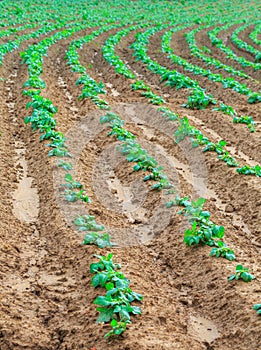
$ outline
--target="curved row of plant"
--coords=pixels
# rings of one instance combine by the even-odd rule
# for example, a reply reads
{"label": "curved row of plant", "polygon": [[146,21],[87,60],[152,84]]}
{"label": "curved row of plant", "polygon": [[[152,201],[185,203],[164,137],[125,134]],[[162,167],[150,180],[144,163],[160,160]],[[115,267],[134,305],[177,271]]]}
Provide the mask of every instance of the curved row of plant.
{"label": "curved row of plant", "polygon": [[[231,248],[227,247],[223,240],[225,230],[223,226],[219,226],[213,223],[210,219],[210,213],[203,210],[203,206],[206,200],[201,198],[194,202],[189,201],[188,197],[181,198],[177,195],[175,199],[167,202],[167,207],[170,208],[175,204],[184,208],[179,213],[187,217],[191,225],[191,229],[186,230],[184,237],[184,241],[187,245],[204,244],[214,247],[210,252],[210,256],[223,257],[229,260],[235,260],[234,252]],[[148,155],[147,151],[141,148],[139,144],[135,140],[135,135],[124,128],[124,121],[117,115],[111,112],[107,112],[105,116],[101,117],[100,121],[102,124],[107,123],[111,130],[107,136],[115,136],[117,140],[121,142],[119,149],[121,153],[125,154],[127,162],[134,162],[134,171],[143,171],[150,172],[142,179],[145,181],[153,180],[158,182],[152,186],[152,190],[166,190],[165,194],[173,194],[175,190],[165,174],[161,172],[163,167],[159,167],[157,161],[152,157]],[[242,278],[246,282],[250,281],[255,277],[248,272],[248,268],[245,268],[241,265],[237,265],[236,273],[228,278],[229,280]],[[124,69],[122,74],[126,72]],[[118,61],[117,58],[114,62]]]}
{"label": "curved row of plant", "polygon": [[[250,24],[248,23],[242,26],[241,26],[234,30],[231,36],[231,41],[235,44],[236,44],[238,48],[243,49],[253,55],[256,63],[260,61],[261,57],[261,51],[256,49],[251,45],[244,41],[239,38],[238,34],[242,32],[249,27]],[[252,21],[251,24],[254,24]]]}
{"label": "curved row of plant", "polygon": [[259,70],[261,67],[261,63],[253,62],[250,61],[243,57],[239,56],[237,56],[229,46],[224,45],[223,41],[222,39],[218,37],[218,35],[221,31],[225,31],[231,27],[231,23],[229,23],[223,26],[217,27],[207,32],[207,34],[212,44],[218,48],[226,54],[226,57],[237,62],[243,67],[251,67],[255,70]]}
{"label": "curved row of plant", "polygon": [[[167,53],[169,58],[176,64],[182,66],[186,70],[190,71],[196,75],[201,75],[207,77],[211,81],[221,83],[225,89],[229,88],[241,94],[249,96],[249,103],[253,103],[251,100],[251,96],[253,95],[253,91],[244,84],[242,84],[234,79],[233,77],[228,78],[224,78],[221,74],[214,73],[199,66],[190,63],[185,59],[175,54],[173,48],[171,48],[171,44],[172,34],[184,28],[173,28],[162,36],[162,41],[161,45],[163,53]],[[235,111],[232,113],[235,115]]]}
{"label": "curved row of plant", "polygon": [[[177,28],[173,28],[173,29],[165,33],[162,37],[162,53],[168,53],[168,58],[170,58],[172,62],[183,67],[184,69],[189,71],[196,75],[200,75],[206,77],[211,81],[221,83],[224,89],[230,88],[240,94],[247,95],[249,103],[253,103],[257,100],[261,98],[261,94],[254,92],[244,84],[242,84],[234,79],[233,77],[225,78],[220,74],[214,73],[198,66],[190,63],[185,59],[179,56],[175,55],[174,51],[171,47],[171,42],[172,34],[178,30]],[[237,118],[237,114],[233,107],[227,105],[221,102],[219,107],[214,108],[214,110],[218,110],[233,117],[235,117],[233,121],[236,122],[243,116]],[[247,125],[251,131],[255,131],[253,118],[248,116],[244,116],[244,120]]]}
{"label": "curved row of plant", "polygon": [[[40,140],[47,140],[50,148],[49,156],[53,156],[58,157],[57,165],[63,168],[66,172],[65,176],[64,193],[65,200],[72,202],[81,200],[87,204],[91,200],[84,190],[83,185],[75,180],[68,171],[73,169],[69,161],[70,155],[64,135],[56,130],[56,121],[54,117],[57,110],[52,101],[41,96],[41,90],[45,87],[45,83],[40,77],[42,70],[42,56],[47,54],[48,48],[59,40],[68,37],[75,33],[73,28],[70,33],[66,32],[62,35],[58,34],[49,41],[45,39],[38,47],[38,44],[28,49],[23,56],[24,62],[28,65],[29,75],[29,80],[25,83],[27,88],[24,92],[31,100],[26,107],[32,109],[32,115],[25,118],[25,123],[30,123],[34,131],[40,131]],[[141,312],[140,308],[130,304],[134,301],[142,301],[142,296],[132,291],[129,287],[129,280],[119,271],[120,266],[112,261],[112,254],[105,256],[96,256],[100,261],[90,266],[90,272],[94,274],[91,282],[94,287],[102,287],[106,289],[106,294],[95,299],[94,303],[98,305],[99,317],[97,322],[111,322],[112,330],[105,335],[107,337],[121,334],[130,322],[130,316]],[[104,226],[97,223],[95,217],[88,214],[75,219],[75,224],[79,230],[87,231],[84,240],[84,244],[95,244],[101,247],[111,247],[109,234],[105,232]],[[211,223],[208,216],[202,209],[202,203],[194,204],[189,202],[188,198],[176,198],[176,202],[180,199],[180,205],[184,207],[183,214],[191,218],[191,214],[197,212],[199,216],[195,215],[198,224],[197,229],[200,237],[199,242],[206,244],[207,234],[204,234],[205,240],[201,239],[206,226],[210,225],[208,237],[215,238],[222,238],[222,229],[213,228],[218,225]],[[223,256],[230,260],[233,260],[233,254],[220,239],[221,245],[215,245],[212,251],[212,255],[217,256]],[[90,87],[92,93],[88,97],[88,88],[84,93],[82,98],[89,97],[95,102],[95,96],[98,97],[99,92],[95,95],[96,83],[93,78]],[[118,138],[121,134],[130,136],[129,132],[118,125],[113,124],[113,127],[109,126]],[[246,272],[237,267],[240,274],[235,275],[236,280],[240,277],[247,281],[251,278],[245,274],[241,275]],[[195,229],[192,224],[191,233],[187,233],[187,243],[192,242],[190,237],[194,237]],[[87,76],[86,79],[82,81],[85,88],[90,81]],[[152,171],[151,176],[158,176],[162,172],[156,173]],[[143,150],[139,149],[143,157],[146,155]],[[197,244],[197,238],[190,244]],[[146,90],[145,93],[149,94],[152,91]],[[102,85],[98,91],[104,90]],[[144,165],[136,162],[138,166]],[[159,177],[162,181],[167,179]],[[128,156],[131,149],[128,148]],[[154,160],[150,159],[154,165]],[[154,97],[150,95],[153,101]],[[205,221],[203,224],[203,216]],[[106,109],[110,107],[107,105]]]}
{"label": "curved row of plant", "polygon": [[[204,89],[200,86],[198,82],[180,73],[175,70],[171,71],[160,65],[151,59],[147,54],[147,44],[148,46],[150,36],[154,34],[159,29],[155,27],[149,29],[145,32],[136,34],[136,41],[131,46],[134,50],[134,55],[138,61],[139,60],[146,64],[147,68],[157,74],[161,75],[162,81],[166,81],[166,85],[171,87],[175,86],[176,89],[185,88],[191,89],[191,93],[186,104],[184,105],[186,108],[197,109],[202,109],[211,104],[220,104],[215,109],[223,112],[229,115],[237,116],[236,111],[230,106],[225,105],[223,102],[219,102],[210,95],[206,94]],[[167,42],[163,46],[170,54],[171,59],[176,63],[185,67],[185,69],[191,70],[195,74],[201,74],[207,76],[210,80],[222,83],[225,88],[231,88],[237,92],[245,94],[249,96],[249,103],[254,103],[253,99],[257,98],[257,100],[261,99],[261,95],[252,91],[244,85],[236,81],[232,78],[224,78],[218,74],[214,74],[199,67],[189,64],[184,60],[172,54]],[[247,116],[247,118],[236,117],[237,122],[247,123],[253,132],[253,122],[252,118]]]}
{"label": "curved row of plant", "polygon": [[261,45],[261,39],[260,41],[259,36],[261,33],[261,24],[257,25],[256,25],[254,29],[249,35],[249,37],[255,44],[260,45]]}
{"label": "curved row of plant", "polygon": [[[210,213],[203,210],[203,204],[205,203],[205,199],[200,198],[197,202],[190,202],[188,197],[181,198],[177,195],[175,199],[167,203],[168,208],[174,205],[184,206],[183,208],[179,213],[188,217],[191,224],[191,229],[186,230],[184,237],[184,241],[187,245],[202,244],[213,246],[213,247],[209,255],[219,257],[221,256],[233,261],[235,258],[234,251],[225,244],[222,240],[224,233],[224,227],[215,225],[210,219]],[[126,159],[129,161],[135,162],[134,169],[135,171],[142,170],[149,170],[151,167],[151,174],[144,177],[144,181],[153,180],[164,179],[164,186],[158,182],[152,189],[168,189],[167,194],[172,186],[171,186],[164,174],[159,176],[158,167],[155,172],[152,167],[158,166],[155,160],[148,156],[147,152],[141,148],[134,140],[135,136],[127,130],[123,128],[124,122],[118,116],[113,113],[108,112],[104,117],[101,117],[101,123],[108,123],[112,131],[108,135],[113,135],[122,142],[121,151],[126,155]],[[249,269],[244,267],[241,265],[236,265],[236,272],[228,278],[230,281],[234,279],[236,280],[241,279],[248,282],[255,278]],[[122,68],[122,74],[126,73],[126,69]],[[119,63],[117,56],[113,61]],[[253,307],[257,309],[258,305]],[[129,78],[133,78],[132,74]]]}
{"label": "curved row of plant", "polygon": [[[176,140],[178,141],[187,136],[191,137],[194,146],[201,145],[205,146],[203,150],[204,152],[209,151],[215,151],[218,155],[218,159],[225,161],[228,166],[238,166],[238,162],[223,148],[227,144],[223,139],[218,143],[214,143],[202,134],[202,132],[189,124],[188,118],[180,118],[177,114],[170,111],[169,109],[163,108],[164,116],[167,114],[168,118],[179,121],[179,127],[175,136]],[[135,77],[135,74],[129,70],[119,56],[115,55],[114,46],[118,44],[123,36],[127,35],[130,30],[124,29],[106,40],[105,44],[103,47],[103,51],[106,55],[104,57],[109,63],[109,64],[116,67],[118,73],[124,75],[124,77],[132,79]],[[149,99],[149,102],[157,105],[165,103],[164,99],[160,96],[157,95],[152,92],[149,86],[142,81],[136,80],[131,86],[133,90],[142,90],[141,94]],[[250,167],[249,165],[237,168],[237,172],[241,174],[261,176],[261,168],[259,165]]]}
{"label": "curved row of plant", "polygon": [[208,25],[201,25],[184,34],[190,50],[190,54],[204,61],[207,65],[211,65],[218,69],[221,69],[235,76],[241,77],[247,79],[253,79],[241,70],[236,70],[233,66],[229,66],[225,64],[216,58],[212,56],[212,52],[210,48],[204,46],[201,48],[198,47],[195,35],[204,29],[206,29],[210,27],[209,23]]}
{"label": "curved row of plant", "polygon": [[[67,61],[70,66],[72,71],[75,72],[82,73],[82,76],[77,80],[76,85],[83,85],[81,93],[78,98],[88,97],[99,107],[105,109],[109,109],[108,103],[97,95],[102,94],[106,94],[105,85],[101,82],[98,83],[89,76],[86,72],[86,68],[81,65],[79,60],[79,56],[77,49],[91,40],[93,40],[99,32],[93,32],[93,34],[87,36],[72,42],[66,54]],[[125,77],[131,79],[135,78],[135,74],[129,70],[119,57],[114,53],[114,46],[118,44],[122,36],[122,32],[126,34],[131,30],[128,28],[108,38],[103,47],[104,58],[113,66],[114,66],[117,73],[121,74]],[[204,151],[216,151],[220,159],[224,160],[229,166],[237,166],[238,164],[234,158],[230,156],[228,152],[223,149],[225,142],[215,144],[207,139],[209,138],[204,137],[200,131],[190,126],[190,131],[189,136],[191,137],[197,135],[197,141],[206,145]],[[142,90],[141,95],[147,97],[150,103],[158,105],[165,103],[163,98],[153,93],[149,86],[142,81],[136,80],[131,86],[133,90]],[[177,132],[180,136],[183,132],[184,138],[188,133],[184,128],[184,124],[183,122]],[[181,119],[175,113],[175,119]],[[171,112],[170,110],[168,116],[170,117]],[[172,112],[172,121],[174,116]],[[195,146],[196,139],[195,138],[194,144]],[[166,114],[166,107],[164,111]]]}
{"label": "curved row of plant", "polygon": [[[72,169],[72,164],[68,161],[70,154],[65,142],[65,136],[60,132],[56,130],[56,121],[53,117],[58,110],[50,100],[40,96],[41,90],[46,86],[40,77],[42,70],[43,55],[46,55],[48,48],[59,40],[66,38],[72,35],[83,28],[81,24],[71,29],[57,33],[53,36],[43,40],[36,45],[30,46],[25,52],[21,53],[24,62],[28,67],[29,79],[25,82],[24,86],[29,88],[22,93],[31,98],[31,102],[27,103],[26,107],[32,109],[32,115],[25,117],[25,124],[31,123],[32,131],[40,131],[40,141],[46,140],[49,142],[46,146],[51,148],[47,156],[54,156],[59,158],[57,165],[66,171],[65,178],[65,184],[60,185],[65,188],[63,194],[65,200],[69,202],[74,202],[80,200],[86,203],[90,203],[90,199],[80,182],[76,181],[68,171]],[[105,336],[119,335],[126,330],[127,325],[131,322],[130,318],[132,314],[140,314],[142,310],[138,307],[130,304],[134,301],[140,301],[144,298],[141,295],[134,292],[128,287],[130,282],[120,270],[120,264],[114,264],[112,259],[113,253],[106,256],[96,256],[99,261],[90,265],[90,272],[94,274],[91,283],[94,287],[102,287],[106,289],[105,296],[99,296],[94,300],[94,304],[98,305],[99,316],[97,322],[101,323],[109,321],[112,329]],[[109,234],[105,231],[105,227],[97,223],[93,215],[86,214],[75,218],[74,223],[80,231],[87,231],[82,244],[94,244],[101,248],[112,247]]]}

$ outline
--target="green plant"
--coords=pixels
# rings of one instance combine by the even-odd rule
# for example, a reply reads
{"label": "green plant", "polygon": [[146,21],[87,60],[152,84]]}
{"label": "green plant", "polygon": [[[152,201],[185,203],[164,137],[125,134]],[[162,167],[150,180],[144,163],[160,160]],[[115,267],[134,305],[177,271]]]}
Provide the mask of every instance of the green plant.
{"label": "green plant", "polygon": [[93,231],[97,232],[98,231],[102,231],[105,229],[104,226],[96,223],[95,216],[91,215],[84,215],[82,216],[77,218],[74,222],[75,225],[78,226],[78,230],[83,231]]}
{"label": "green plant", "polygon": [[172,111],[165,107],[160,107],[159,106],[158,111],[162,112],[162,116],[166,118],[169,121],[175,121],[179,119],[180,118],[178,114],[172,112]]}
{"label": "green plant", "polygon": [[221,241],[218,241],[214,244],[216,244],[216,247],[212,248],[211,253],[210,251],[210,256],[214,256],[218,258],[219,257],[223,257],[231,261],[234,260],[235,260],[235,256],[234,252],[231,248],[227,247],[225,243]]}
{"label": "green plant", "polygon": [[261,315],[261,304],[255,304],[253,307],[254,310],[256,310],[258,315]]}
{"label": "green plant", "polygon": [[66,184],[61,185],[63,186],[70,189],[82,189],[83,187],[83,185],[81,183],[74,180],[71,174],[67,173],[65,176],[65,178]]}
{"label": "green plant", "polygon": [[204,90],[205,89],[194,88],[193,90],[192,88],[190,95],[189,95],[187,103],[182,105],[183,107],[193,109],[204,109],[211,104],[216,104],[217,102],[213,97],[212,95],[207,95]]}
{"label": "green plant", "polygon": [[137,90],[141,90],[150,91],[150,87],[141,80],[136,80],[135,83],[131,84],[131,86],[132,90],[136,91]]}
{"label": "green plant", "polygon": [[110,324],[112,328],[113,329],[103,336],[106,338],[115,335],[117,336],[121,334],[126,330],[127,324],[130,324],[130,321],[126,320],[128,321],[119,322],[115,319],[112,319],[111,323]]}
{"label": "green plant", "polygon": [[70,202],[74,202],[78,200],[81,200],[86,203],[90,203],[90,199],[85,193],[84,189],[82,189],[78,191],[73,190],[69,189],[66,189],[63,194],[66,200]]}
{"label": "green plant", "polygon": [[251,116],[239,116],[241,117],[236,116],[233,118],[233,122],[236,123],[240,123],[247,124],[248,129],[249,127],[250,132],[255,132],[255,124],[256,124],[253,120]]}
{"label": "green plant", "polygon": [[60,167],[67,171],[72,170],[72,164],[69,162],[67,162],[61,159],[59,159],[56,165],[58,167]]}
{"label": "green plant", "polygon": [[234,116],[238,115],[237,114],[233,107],[229,106],[225,105],[227,104],[221,103],[220,102],[220,106],[213,108],[213,110],[222,111],[224,113],[234,117]]}
{"label": "green plant", "polygon": [[246,165],[242,167],[236,169],[239,174],[252,175],[257,175],[255,176],[260,177],[261,175],[261,167],[259,165],[253,166]]}
{"label": "green plant", "polygon": [[126,278],[122,272],[118,271],[121,267],[119,264],[115,264],[112,259],[114,255],[111,253],[106,256],[95,255],[99,260],[98,262],[90,265],[90,272],[95,275],[92,278],[91,283],[94,288],[98,287],[102,287],[106,289],[106,292],[105,296],[99,296],[94,300],[94,304],[98,305],[97,310],[99,312],[99,316],[96,322],[99,323],[106,323],[110,322],[112,330],[105,334],[105,338],[112,336],[117,336],[126,330],[127,325],[131,323],[131,315],[141,314],[141,309],[136,306],[132,306],[130,302],[137,301],[142,301],[143,299],[142,295],[134,292],[132,290],[129,286],[130,281]]}
{"label": "green plant", "polygon": [[96,245],[100,248],[112,247],[112,246],[116,244],[111,243],[109,234],[107,233],[88,232],[84,237],[83,245],[89,245],[91,244]]}
{"label": "green plant", "polygon": [[166,175],[162,171],[162,167],[158,166],[157,161],[153,157],[148,154],[146,150],[142,148],[135,140],[135,135],[130,132],[123,127],[124,121],[119,118],[121,117],[109,111],[106,115],[101,117],[100,120],[101,124],[108,123],[112,130],[108,134],[108,136],[115,135],[122,143],[119,148],[121,153],[126,155],[127,162],[134,162],[136,163],[133,168],[135,172],[140,170],[145,171],[151,172],[143,178],[144,181],[153,180],[159,181],[151,187],[158,190],[164,189],[168,189],[174,187],[169,182]]}
{"label": "green plant", "polygon": [[235,280],[233,279],[237,280],[241,279],[246,282],[250,282],[252,280],[256,278],[249,272],[249,268],[246,268],[241,265],[237,265],[236,268],[236,273],[231,275],[228,279],[230,281]]}

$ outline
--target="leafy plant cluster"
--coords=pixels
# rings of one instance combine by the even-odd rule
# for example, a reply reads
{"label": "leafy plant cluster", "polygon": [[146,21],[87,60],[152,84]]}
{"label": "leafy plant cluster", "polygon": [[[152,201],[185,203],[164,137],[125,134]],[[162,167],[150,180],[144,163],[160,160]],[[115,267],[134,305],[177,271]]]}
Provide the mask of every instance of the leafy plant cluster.
{"label": "leafy plant cluster", "polygon": [[242,280],[246,282],[250,282],[252,280],[256,278],[249,272],[249,268],[246,268],[241,265],[237,265],[235,274],[232,274],[228,279],[229,281],[242,279]]}
{"label": "leafy plant cluster", "polygon": [[171,207],[174,205],[182,206],[184,208],[177,213],[184,215],[187,218],[191,225],[191,229],[187,229],[184,234],[184,242],[189,246],[201,244],[211,246],[214,248],[210,251],[210,256],[223,257],[229,260],[235,260],[235,255],[233,250],[227,246],[222,240],[224,236],[225,231],[224,227],[214,224],[210,219],[210,212],[203,210],[203,206],[207,200],[203,198],[199,198],[197,201],[191,202],[188,197],[180,198],[178,195],[175,200],[167,203],[167,207]]}
{"label": "leafy plant cluster", "polygon": [[99,296],[94,300],[94,304],[98,305],[97,310],[99,312],[99,316],[96,322],[99,323],[110,323],[112,329],[105,335],[105,338],[113,336],[117,336],[123,333],[131,322],[131,315],[137,315],[142,313],[140,307],[132,305],[131,302],[140,302],[143,300],[143,296],[133,291],[129,286],[130,282],[120,270],[121,266],[122,265],[113,263],[113,254],[111,253],[106,256],[94,255],[100,260],[96,263],[92,263],[90,266],[90,272],[95,275],[92,278],[91,283],[94,288],[100,287],[101,288],[105,288],[106,292],[104,296]]}
{"label": "leafy plant cluster", "polygon": [[160,105],[164,103],[165,103],[165,101],[161,96],[154,94],[148,85],[146,84],[141,80],[136,80],[135,83],[131,84],[131,86],[132,90],[136,91],[137,90],[143,90],[143,92],[141,92],[141,95],[147,97],[149,100],[149,102],[155,105]]}
{"label": "leafy plant cluster", "polygon": [[167,177],[162,171],[162,167],[158,165],[157,161],[153,157],[148,154],[146,150],[141,147],[135,140],[135,135],[123,128],[124,122],[120,117],[114,113],[108,112],[106,115],[101,117],[100,120],[101,124],[108,123],[111,129],[108,136],[114,135],[120,141],[122,141],[120,148],[121,153],[126,155],[126,160],[130,162],[134,162],[136,163],[133,168],[135,172],[141,170],[149,173],[142,179],[145,181],[151,180],[158,181],[156,184],[152,185],[152,189],[162,190],[163,189],[169,189],[174,186],[169,182]]}
{"label": "leafy plant cluster", "polygon": [[250,132],[254,132],[255,131],[255,127],[256,123],[255,122],[251,116],[242,116],[244,115],[240,116],[241,117],[235,115],[233,119],[234,124],[235,123],[238,123],[247,124],[248,129],[249,127]]}
{"label": "leafy plant cluster", "polygon": [[252,175],[256,175],[257,177],[261,177],[261,167],[259,165],[253,166],[245,165],[245,166],[238,168],[237,171],[239,174]]}
{"label": "leafy plant cluster", "polygon": [[205,89],[200,88],[198,87],[199,88],[194,88],[190,93],[186,104],[181,105],[186,108],[193,109],[199,109],[199,110],[207,108],[210,105],[216,105],[217,101],[215,100],[211,94],[206,94]]}
{"label": "leafy plant cluster", "polygon": [[[226,141],[222,140],[217,143],[211,142],[207,137],[203,135],[201,131],[195,128],[194,126],[190,125],[189,121],[187,117],[181,118],[182,117],[176,118],[176,114],[174,112],[174,118],[179,122],[178,128],[175,132],[174,136],[177,143],[185,139],[185,137],[190,137],[191,142],[193,147],[198,147],[199,145],[204,146],[203,151],[204,152],[210,151],[218,153],[218,159],[222,160],[229,166],[233,167],[238,165],[238,163],[224,148]],[[169,120],[173,114],[171,111],[165,108],[158,109],[163,112],[163,116],[167,115]]]}
{"label": "leafy plant cluster", "polygon": [[66,57],[68,65],[70,66],[72,71],[82,74],[80,78],[76,81],[76,85],[83,85],[82,92],[79,96],[78,99],[90,98],[99,108],[104,109],[110,109],[107,102],[104,100],[99,98],[98,94],[106,94],[106,90],[104,85],[102,82],[98,83],[86,72],[86,68],[80,64],[79,55],[77,50],[82,48],[83,45],[88,43],[93,40],[98,36],[103,33],[107,31],[118,27],[120,25],[112,25],[108,26],[104,26],[88,35],[81,38],[77,40],[72,41],[66,53]]}
{"label": "leafy plant cluster", "polygon": [[63,194],[66,200],[70,202],[74,202],[78,200],[82,200],[83,202],[88,203],[90,202],[90,198],[86,195],[85,194],[85,190],[83,189],[83,185],[79,182],[74,180],[71,174],[68,173],[65,175],[65,179],[66,183],[61,185],[64,187],[65,187],[64,194]]}
{"label": "leafy plant cluster", "polygon": [[258,313],[256,314],[261,315],[261,304],[255,304],[253,307],[253,309]]}
{"label": "leafy plant cluster", "polygon": [[[184,241],[186,245],[191,246],[202,244],[203,245],[207,245],[213,247],[209,255],[217,258],[222,257],[230,261],[237,260],[233,249],[229,248],[223,241],[225,230],[223,226],[217,225],[210,220],[210,212],[203,210],[203,206],[207,200],[203,198],[191,202],[188,197],[182,197],[177,196],[175,200],[167,203],[167,207],[171,207],[174,205],[182,206],[184,208],[178,212],[178,213],[187,217],[190,224],[191,224],[191,228],[186,230],[184,234]],[[242,279],[245,282],[249,282],[255,278],[249,271],[249,268],[244,267],[241,265],[237,265],[235,274],[232,274],[228,279],[229,281]]]}
{"label": "leafy plant cluster", "polygon": [[40,140],[48,140],[51,142],[46,145],[52,148],[51,149],[48,154],[48,156],[67,157],[71,157],[65,144],[65,139],[64,135],[60,132],[56,131],[56,120],[54,119],[54,115],[57,111],[57,109],[49,99],[45,98],[40,95],[41,90],[36,90],[31,89],[27,90],[23,90],[23,94],[31,97],[32,101],[26,104],[26,108],[31,108],[33,113],[29,116],[25,117],[24,121],[26,124],[31,123],[31,127],[33,131],[39,131],[42,135],[40,136]]}
{"label": "leafy plant cluster", "polygon": [[[212,151],[218,153],[218,159],[225,162],[228,166],[233,167],[239,166],[239,165],[235,158],[232,157],[229,152],[224,149],[226,145],[226,140],[221,140],[217,143],[211,142],[207,137],[203,135],[201,131],[190,125],[189,121],[187,117],[182,118],[165,107],[160,107],[158,110],[162,112],[162,116],[167,118],[167,120],[178,121],[179,124],[177,129],[174,134],[175,139],[177,143],[185,139],[185,137],[190,137],[191,142],[193,147],[204,146],[203,152]],[[239,167],[236,169],[239,174],[250,175],[255,175],[259,177],[261,176],[260,167],[259,165],[252,166],[246,165],[247,166]]]}
{"label": "leafy plant cluster", "polygon": [[100,248],[113,247],[111,246],[116,245],[110,241],[110,235],[105,231],[105,227],[102,225],[97,223],[95,219],[95,216],[91,215],[84,215],[75,219],[74,223],[78,228],[79,231],[88,231],[84,238],[83,244],[85,245],[89,245],[91,244],[96,245]]}

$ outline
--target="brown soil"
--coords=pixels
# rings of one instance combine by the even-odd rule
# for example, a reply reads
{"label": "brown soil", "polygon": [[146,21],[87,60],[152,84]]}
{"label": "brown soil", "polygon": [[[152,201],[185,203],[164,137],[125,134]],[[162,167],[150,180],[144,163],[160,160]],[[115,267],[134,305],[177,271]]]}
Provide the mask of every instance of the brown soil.
{"label": "brown soil", "polygon": [[[64,203],[57,195],[55,161],[47,157],[47,148],[23,121],[28,112],[25,108],[27,100],[22,94],[22,86],[27,76],[26,67],[21,64],[18,52],[7,56],[1,69],[1,74],[6,80],[0,82],[1,101],[0,138],[1,201],[0,206],[1,233],[0,256],[0,349],[69,350],[85,349],[111,350],[189,350],[218,349],[257,350],[261,348],[260,319],[252,309],[253,304],[260,303],[261,286],[260,249],[261,245],[260,234],[261,191],[259,178],[241,176],[217,159],[215,154],[194,153],[187,144],[176,145],[172,137],[174,130],[139,93],[131,91],[130,81],[116,74],[101,55],[101,46],[112,31],[102,35],[80,51],[81,60],[92,77],[107,84],[107,100],[113,108],[126,122],[127,128],[134,133],[147,150],[159,158],[169,176],[178,179],[180,193],[184,195],[201,195],[205,185],[206,209],[211,212],[213,221],[226,228],[225,242],[235,250],[238,262],[209,257],[209,247],[187,248],[183,242],[183,233],[187,223],[174,210],[165,228],[159,229],[161,218],[155,221],[152,232],[147,235],[148,242],[104,251],[92,246],[81,246],[82,237],[66,219]],[[69,43],[80,35],[52,46],[44,60],[44,72],[42,78],[48,86],[42,94],[51,99],[60,111],[56,116],[58,130],[67,134],[72,151],[77,155],[77,177],[84,185],[93,202],[84,208],[96,216],[97,220],[116,233],[122,229],[130,233],[146,221],[153,221],[153,215],[163,196],[154,192],[140,180],[142,175],[133,171],[131,167],[120,155],[110,180],[101,174],[97,176],[96,169],[106,169],[110,153],[105,153],[114,142],[100,126],[98,119],[104,112],[98,111],[89,100],[78,101],[80,87],[76,87],[77,74],[71,72],[64,59],[65,51]],[[260,126],[253,135],[242,125],[233,124],[230,117],[210,110],[196,111],[186,110],[180,106],[186,101],[187,92],[165,87],[157,76],[147,71],[143,64],[135,62],[128,46],[134,39],[133,33],[122,40],[117,52],[152,88],[156,94],[168,94],[169,107],[182,115],[188,114],[192,124],[200,128],[212,141],[227,140],[231,151],[243,165],[247,161],[260,162]],[[90,286],[89,264],[95,260],[93,254],[104,254],[114,252],[114,260],[122,264],[122,270],[131,281],[131,289],[143,294],[142,315],[132,317],[132,323],[122,337],[108,342],[103,337],[110,326],[96,324],[97,312],[92,300],[103,291]],[[260,122],[260,106],[248,105],[244,97],[198,77],[217,96],[247,114],[251,112],[255,120]],[[250,283],[226,281],[233,272],[237,263],[250,266],[257,278]],[[169,59],[156,52],[160,47],[160,35],[154,35],[149,46],[149,55],[165,66],[174,68]],[[190,178],[190,168],[198,162],[200,156],[205,167],[202,175],[203,187]],[[77,124],[95,129],[96,137],[78,133]],[[134,193],[141,203],[136,219],[128,210],[136,205]],[[206,35],[203,31],[196,39],[207,47]],[[183,37],[181,54],[189,55]],[[223,54],[213,49],[215,56],[222,60]],[[142,204],[142,190],[146,195]],[[171,164],[176,164],[175,174]]]}

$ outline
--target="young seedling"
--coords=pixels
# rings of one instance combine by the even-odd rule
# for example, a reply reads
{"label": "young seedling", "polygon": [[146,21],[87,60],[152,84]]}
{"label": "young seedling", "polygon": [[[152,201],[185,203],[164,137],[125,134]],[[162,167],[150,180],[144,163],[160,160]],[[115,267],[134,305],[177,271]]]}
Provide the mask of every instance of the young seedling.
{"label": "young seedling", "polygon": [[48,157],[56,156],[57,157],[71,157],[71,154],[69,153],[67,148],[65,147],[58,147],[51,149],[48,153]]}
{"label": "young seedling", "polygon": [[240,123],[247,124],[247,126],[250,131],[251,132],[255,132],[255,124],[256,124],[252,118],[251,116],[239,116],[241,117],[236,116],[233,118],[233,122],[236,123]]}
{"label": "young seedling", "polygon": [[182,105],[183,107],[191,109],[200,109],[198,110],[204,109],[211,104],[215,104],[214,105],[218,102],[212,97],[214,96],[206,94],[204,89],[200,88],[194,88],[193,90],[192,88],[190,95],[189,95],[187,103]]}
{"label": "young seedling", "polygon": [[83,245],[92,245],[90,244],[96,245],[100,248],[112,247],[114,244],[110,242],[110,237],[108,233],[102,233],[92,232],[88,232],[84,237]]}
{"label": "young seedling", "polygon": [[246,165],[244,166],[236,169],[239,174],[252,175],[256,175],[257,177],[261,177],[261,167],[259,165],[253,166],[252,167],[248,165]]}
{"label": "young seedling", "polygon": [[82,189],[83,187],[83,185],[81,183],[74,180],[71,174],[67,173],[65,176],[65,178],[66,184],[62,184],[61,186],[63,186],[69,189]]}
{"label": "young seedling", "polygon": [[65,176],[65,178],[66,184],[62,184],[61,186],[66,187],[66,188],[63,195],[64,195],[66,200],[70,202],[74,202],[80,199],[81,200],[84,202],[89,203],[90,201],[89,197],[84,194],[84,192],[83,185],[79,182],[74,180],[71,174],[67,173]]}
{"label": "young seedling", "polygon": [[241,265],[237,265],[236,268],[236,273],[231,275],[228,279],[229,281],[242,279],[243,281],[248,282],[253,281],[251,280],[255,279],[255,276],[253,275],[249,272],[249,268],[246,268]]}
{"label": "young seedling", "polygon": [[91,215],[83,215],[83,216],[76,218],[74,222],[75,225],[78,226],[78,230],[81,231],[96,231],[94,232],[100,231],[102,231],[106,228],[102,225],[98,224],[97,223],[95,219],[95,216]]}
{"label": "young seedling", "polygon": [[126,330],[127,324],[129,324],[132,322],[128,321],[118,322],[117,320],[113,319],[110,324],[112,328],[112,330],[105,334],[104,338],[107,338],[114,335],[118,335],[117,336],[121,334]]}
{"label": "young seedling", "polygon": [[108,256],[101,256],[95,255],[95,257],[99,258],[99,261],[90,265],[90,272],[95,275],[92,278],[91,283],[94,288],[98,287],[102,287],[106,289],[106,293],[105,296],[99,296],[94,300],[94,304],[98,305],[97,310],[100,313],[96,323],[106,323],[110,322],[112,330],[105,334],[105,338],[115,335],[116,336],[121,334],[126,330],[126,326],[131,322],[130,318],[132,314],[141,314],[141,309],[136,306],[132,306],[130,302],[137,301],[142,301],[143,297],[140,294],[133,292],[129,286],[130,281],[126,278],[122,272],[118,271],[121,267],[119,264],[115,264],[112,259],[113,255],[111,252]]}
{"label": "young seedling", "polygon": [[72,170],[72,164],[70,162],[66,162],[61,159],[59,159],[56,165],[58,167],[60,167],[67,171]]}
{"label": "young seedling", "polygon": [[82,189],[78,191],[73,190],[69,189],[66,189],[64,192],[65,199],[70,202],[76,202],[77,200],[81,200],[86,203],[90,203],[90,198],[86,195],[84,193],[84,189]]}
{"label": "young seedling", "polygon": [[227,247],[225,243],[221,241],[217,241],[216,243],[215,241],[216,247],[212,248],[211,253],[210,251],[210,256],[214,256],[218,258],[219,257],[223,257],[231,261],[236,259],[234,252],[231,248]]}
{"label": "young seedling", "polygon": [[221,111],[225,114],[229,115],[233,117],[237,115],[237,114],[233,107],[227,105],[221,102],[219,106],[212,109],[214,110]]}

